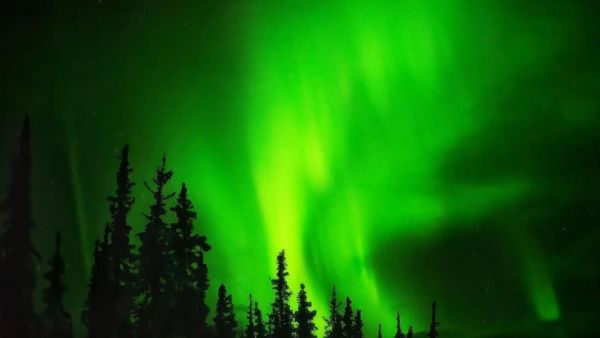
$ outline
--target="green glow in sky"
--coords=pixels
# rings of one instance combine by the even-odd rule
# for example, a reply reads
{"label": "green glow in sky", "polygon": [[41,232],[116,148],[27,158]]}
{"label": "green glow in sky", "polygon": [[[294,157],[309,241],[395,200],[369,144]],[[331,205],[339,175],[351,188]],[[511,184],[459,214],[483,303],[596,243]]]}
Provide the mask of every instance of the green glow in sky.
{"label": "green glow in sky", "polygon": [[[139,232],[150,195],[142,189],[164,152],[174,173],[172,192],[185,180],[199,215],[198,231],[206,234],[213,248],[208,257],[213,301],[218,284],[225,283],[242,315],[250,291],[266,312],[272,296],[268,280],[274,274],[276,253],[285,248],[293,292],[303,281],[318,312],[324,315],[331,288],[335,283],[341,296],[352,296],[354,306],[363,310],[367,333],[373,335],[380,320],[386,333],[393,332],[395,312],[400,311],[403,323],[421,331],[427,328],[431,301],[437,299],[444,329],[484,334],[564,319],[563,304],[572,304],[564,299],[564,263],[576,258],[553,239],[591,221],[593,194],[586,189],[595,178],[581,181],[572,177],[596,177],[570,157],[576,153],[593,158],[594,151],[581,146],[594,143],[598,106],[592,88],[600,88],[592,73],[573,65],[594,63],[595,50],[588,50],[586,37],[595,36],[577,4],[548,5],[513,1],[261,1],[244,4],[199,3],[185,6],[105,3],[50,7],[36,55],[17,48],[15,69],[27,69],[20,94],[7,102],[12,109],[40,112],[34,126],[40,201],[56,193],[56,186],[65,186],[63,207],[55,200],[38,208],[40,214],[51,214],[44,222],[66,230],[65,250],[78,253],[71,263],[69,306],[80,309],[94,242],[109,216],[104,198],[113,192],[116,151],[125,143],[130,144],[136,200],[130,221]],[[49,87],[29,85],[39,76],[51,83]],[[49,55],[41,66],[34,66],[37,55]],[[48,231],[41,229],[37,236],[42,247]],[[572,216],[569,198],[579,202]],[[571,56],[585,53],[591,60]],[[566,170],[553,170],[560,162]]]}

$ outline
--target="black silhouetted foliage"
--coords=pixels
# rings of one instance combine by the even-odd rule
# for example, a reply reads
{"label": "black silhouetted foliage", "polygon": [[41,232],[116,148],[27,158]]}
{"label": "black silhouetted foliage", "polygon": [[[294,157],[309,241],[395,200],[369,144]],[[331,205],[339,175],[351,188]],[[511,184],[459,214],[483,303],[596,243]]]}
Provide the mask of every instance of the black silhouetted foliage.
{"label": "black silhouetted foliage", "polygon": [[119,167],[116,176],[117,187],[114,195],[108,198],[111,220],[108,225],[110,230],[110,243],[108,247],[108,280],[107,301],[110,307],[109,311],[115,316],[106,325],[113,328],[108,337],[115,337],[124,338],[131,337],[133,333],[132,317],[133,305],[133,289],[132,291],[134,258],[132,251],[134,246],[130,243],[131,227],[128,223],[128,215],[135,200],[132,196],[132,189],[134,185],[130,178],[132,171],[129,161],[129,149],[126,144],[121,151]]}
{"label": "black silhouetted foliage", "polygon": [[[126,220],[134,202],[132,194],[133,183],[130,178],[129,150],[126,145],[121,151],[120,162],[116,177],[117,187],[115,194],[108,198],[111,220],[105,225],[103,238],[96,241],[87,297],[81,317],[90,338],[238,338],[238,331],[232,298],[222,283],[219,288],[213,327],[209,327],[207,320],[209,309],[206,303],[206,294],[209,286],[208,271],[204,255],[211,249],[206,237],[193,232],[196,215],[185,184],[181,186],[175,205],[167,209],[167,201],[175,194],[165,192],[165,187],[173,175],[173,171],[167,170],[164,156],[153,180],[154,186],[146,185],[153,199],[143,232],[139,234],[140,240],[139,256],[135,257],[134,248],[130,240],[131,227]],[[13,162],[12,178],[7,196],[0,205],[7,214],[0,237],[0,338],[73,338],[71,317],[64,307],[63,298],[66,288],[62,280],[66,267],[61,252],[60,234],[56,235],[55,250],[49,261],[51,267],[43,276],[48,282],[43,294],[44,310],[39,316],[35,315],[32,304],[35,276],[33,268],[34,257],[39,256],[31,244],[32,217],[31,212],[31,172],[29,119],[27,116],[19,139],[19,151]],[[277,257],[277,274],[270,282],[275,295],[268,318],[268,330],[258,304],[250,295],[246,314],[247,324],[245,330],[239,332],[239,338],[316,338],[314,319],[317,314],[308,298],[305,285],[301,284],[297,298],[298,306],[296,313],[291,310],[289,300],[292,294],[287,283],[288,274],[285,252],[281,251]],[[329,303],[329,317],[325,318],[325,338],[364,338],[362,312],[358,309],[354,315],[350,298],[346,298],[344,314],[340,315],[340,306],[334,285]],[[432,319],[428,337],[437,338],[436,303],[432,303]],[[397,313],[395,338],[404,338]],[[167,210],[173,212],[176,220],[170,224],[166,223]],[[413,338],[414,332],[411,325],[405,338]],[[381,325],[378,326],[378,338],[382,338]]]}
{"label": "black silhouetted foliage", "polygon": [[133,246],[130,242],[131,227],[127,222],[127,217],[134,202],[132,195],[132,188],[134,184],[129,177],[132,171],[129,162],[129,149],[126,144],[121,150],[119,166],[116,175],[117,186],[114,196],[108,197],[111,220],[105,226],[104,237],[101,243],[97,242],[94,254],[94,263],[90,280],[88,298],[81,318],[88,328],[89,338],[109,338],[114,337],[125,338],[133,336],[132,318],[133,296],[132,286],[134,281],[132,273],[134,266]]}
{"label": "black silhouetted foliage", "polygon": [[206,304],[206,293],[209,286],[208,281],[208,269],[204,260],[204,253],[212,249],[207,243],[206,237],[198,235],[193,232],[196,216],[192,203],[189,199],[186,185],[182,184],[177,200],[177,204],[171,208],[177,218],[176,222],[172,224],[169,240],[170,250],[169,266],[171,271],[171,282],[170,289],[172,290],[173,308],[170,313],[172,318],[172,327],[176,334],[187,337],[208,336],[207,319],[209,310]]}
{"label": "black silhouetted foliage", "polygon": [[108,265],[109,227],[105,226],[103,241],[96,240],[94,255],[94,262],[90,278],[87,298],[82,315],[82,321],[87,328],[89,338],[101,338],[109,336],[107,324],[111,321],[109,309],[108,298],[106,297],[108,286]]}
{"label": "black silhouetted foliage", "polygon": [[150,208],[150,213],[145,216],[147,221],[144,231],[140,234],[139,271],[136,280],[136,287],[138,302],[136,310],[137,328],[141,337],[158,337],[163,335],[169,320],[165,314],[165,310],[169,308],[170,279],[168,273],[168,248],[167,225],[164,219],[166,212],[166,201],[175,195],[171,193],[165,193],[164,188],[173,175],[173,171],[166,169],[166,157],[163,156],[160,166],[156,170],[156,175],[153,180],[154,188],[145,182],[146,187],[152,194],[154,200]]}
{"label": "black silhouetted foliage", "polygon": [[48,281],[48,285],[43,294],[43,299],[45,307],[40,319],[40,324],[37,336],[41,338],[72,338],[72,327],[71,316],[65,309],[63,303],[63,296],[66,288],[62,281],[62,277],[65,272],[65,266],[60,247],[61,243],[60,233],[56,233],[55,252],[50,261],[50,270],[44,274],[44,278]]}
{"label": "black silhouetted foliage", "polygon": [[312,305],[312,302],[308,301],[308,299],[304,284],[300,284],[300,290],[297,297],[298,301],[298,308],[295,313],[296,329],[296,338],[316,338],[315,332],[316,328],[314,321],[316,315],[316,311],[311,309]]}
{"label": "black silhouetted foliage", "polygon": [[411,326],[410,325],[406,336],[408,338],[413,338],[414,336],[413,327]]}
{"label": "black silhouetted foliage", "polygon": [[439,335],[437,331],[437,327],[441,324],[440,323],[436,321],[436,302],[433,302],[432,305],[432,321],[431,319],[430,329],[428,333],[428,337],[432,338],[436,338]]}
{"label": "black silhouetted foliage", "polygon": [[352,338],[364,338],[363,328],[364,324],[362,318],[362,313],[361,309],[356,311],[352,333]]}
{"label": "black silhouetted foliage", "polygon": [[265,338],[267,335],[265,324],[263,320],[262,313],[259,307],[257,302],[255,302],[254,305],[254,316],[255,324],[256,338]]}
{"label": "black silhouetted foliage", "polygon": [[344,338],[351,338],[354,326],[353,319],[352,300],[348,297],[346,297],[344,313],[342,317],[342,333]]}
{"label": "black silhouetted foliage", "polygon": [[227,290],[223,284],[221,284],[218,290],[218,296],[216,308],[216,315],[214,319],[215,337],[218,338],[235,338],[237,333],[237,322],[235,318],[232,296],[227,294]]}
{"label": "black silhouetted foliage", "polygon": [[245,337],[248,338],[255,338],[256,336],[255,314],[254,313],[254,302],[252,296],[253,295],[249,295],[249,301],[246,319],[247,317],[247,324],[245,332]]}
{"label": "black silhouetted foliage", "polygon": [[289,304],[291,293],[286,279],[289,274],[287,271],[287,265],[284,251],[281,251],[277,257],[277,269],[276,278],[271,280],[272,287],[275,292],[275,298],[271,305],[272,311],[269,315],[269,322],[270,334],[272,338],[291,338],[293,335],[293,313]]}
{"label": "black silhouetted foliage", "polygon": [[329,302],[329,317],[325,319],[326,323],[325,334],[324,338],[339,338],[343,337],[342,319],[339,311],[340,305],[337,299],[336,287],[334,285],[332,292],[331,298]]}
{"label": "black silhouetted foliage", "polygon": [[397,312],[396,317],[396,334],[395,332],[394,338],[405,338],[405,336],[403,332],[402,331],[399,312]]}
{"label": "black silhouetted foliage", "polygon": [[26,115],[19,137],[17,154],[12,163],[12,175],[7,196],[0,204],[0,210],[6,212],[7,216],[2,225],[2,231],[0,235],[0,337],[25,337],[30,337],[34,328],[34,311],[32,300],[35,284],[34,257],[39,256],[33,246],[31,240],[31,231],[34,227],[31,209],[31,153],[30,118]]}

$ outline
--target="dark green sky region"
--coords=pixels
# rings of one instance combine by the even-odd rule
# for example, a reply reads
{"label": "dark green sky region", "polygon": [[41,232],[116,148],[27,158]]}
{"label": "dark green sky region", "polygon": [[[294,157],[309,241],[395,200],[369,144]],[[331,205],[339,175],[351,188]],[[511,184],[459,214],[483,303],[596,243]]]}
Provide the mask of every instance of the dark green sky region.
{"label": "dark green sky region", "polygon": [[10,2],[1,5],[0,66],[0,191],[6,191],[16,135],[25,112],[32,115],[35,244],[46,258],[53,245],[53,231],[62,231],[68,269],[66,302],[82,335],[79,318],[87,286],[93,247],[109,217],[106,197],[113,192],[119,147],[130,144],[136,202],[130,221],[140,232],[150,196],[141,183],[150,179],[164,152],[176,174],[169,188],[174,192],[184,180],[199,212],[198,231],[206,234],[213,249],[208,255],[212,305],[218,283],[226,283],[242,316],[249,292],[265,307],[272,299],[268,278],[274,274],[276,252],[286,249],[293,292],[303,281],[321,317],[333,283],[363,311],[368,335],[373,335],[380,320],[385,334],[392,334],[396,309],[418,332],[428,329],[431,301],[437,299],[442,332],[468,337],[567,337],[598,334],[599,279],[600,204],[600,29],[595,1],[435,1],[431,0],[361,1],[86,1]]}

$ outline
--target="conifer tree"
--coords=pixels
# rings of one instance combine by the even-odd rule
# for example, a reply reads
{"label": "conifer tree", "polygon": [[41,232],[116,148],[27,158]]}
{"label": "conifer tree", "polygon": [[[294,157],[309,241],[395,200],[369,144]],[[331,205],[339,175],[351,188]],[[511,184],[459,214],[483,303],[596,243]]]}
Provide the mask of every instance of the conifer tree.
{"label": "conifer tree", "polygon": [[35,287],[34,256],[39,256],[33,246],[31,240],[31,232],[34,227],[31,209],[31,155],[30,122],[28,114],[24,120],[23,126],[19,136],[18,152],[12,163],[12,176],[7,195],[0,205],[0,211],[6,211],[7,217],[3,223],[3,230],[0,236],[0,319],[0,337],[14,338],[27,338],[31,336],[35,317],[32,301],[32,295]]}
{"label": "conifer tree", "polygon": [[361,310],[357,310],[356,315],[354,321],[354,323],[352,335],[353,338],[364,338],[363,327],[364,325],[362,319],[362,312]]}
{"label": "conifer tree", "polygon": [[113,337],[126,338],[133,336],[132,320],[133,294],[131,287],[133,281],[132,272],[134,261],[129,237],[131,228],[127,223],[127,217],[134,201],[131,192],[133,185],[129,177],[131,170],[128,157],[129,151],[127,144],[121,150],[119,167],[116,176],[117,189],[114,196],[108,198],[111,221],[105,225],[104,238],[101,244],[97,242],[94,257],[94,265],[91,277],[87,303],[82,316],[84,323],[88,328],[88,336],[107,338]]}
{"label": "conifer tree", "polygon": [[204,260],[204,253],[211,249],[207,242],[205,237],[193,233],[196,212],[194,212],[192,203],[189,199],[186,185],[182,184],[177,200],[177,205],[170,209],[176,214],[177,220],[171,225],[170,242],[170,263],[174,304],[174,308],[171,314],[174,322],[173,328],[186,337],[208,336],[207,319],[209,310],[205,300],[208,287],[208,270]]}
{"label": "conifer tree", "polygon": [[353,327],[354,327],[353,322],[353,317],[352,302],[350,298],[346,296],[345,308],[344,313],[342,317],[342,333],[344,338],[350,338],[352,337]]}
{"label": "conifer tree", "polygon": [[232,296],[227,294],[227,290],[223,284],[221,284],[218,290],[218,296],[216,308],[216,315],[214,319],[215,333],[216,338],[236,338],[237,322],[235,318]]}
{"label": "conifer tree", "polygon": [[94,256],[94,263],[89,282],[87,299],[82,314],[82,322],[88,328],[88,338],[100,338],[109,337],[111,328],[108,324],[111,322],[111,311],[106,295],[108,287],[108,253],[110,230],[108,224],[104,230],[104,236],[102,241],[97,240],[95,245]]}
{"label": "conifer tree", "polygon": [[146,188],[152,193],[154,201],[150,208],[150,213],[145,216],[147,221],[144,231],[139,235],[141,243],[139,253],[139,271],[136,281],[139,300],[136,310],[137,323],[139,335],[146,338],[156,337],[162,334],[167,320],[164,311],[169,307],[168,290],[170,279],[168,275],[168,260],[167,225],[163,219],[166,213],[166,201],[175,195],[164,193],[165,186],[173,175],[172,171],[166,169],[166,157],[162,157],[161,165],[156,170],[156,176],[153,180],[155,187],[154,189],[145,181]]}
{"label": "conifer tree", "polygon": [[43,299],[45,304],[45,308],[41,317],[40,326],[39,337],[50,338],[72,338],[72,329],[71,316],[65,309],[63,303],[63,296],[66,288],[62,280],[62,276],[65,271],[64,261],[61,254],[60,247],[61,242],[60,233],[56,233],[55,252],[50,262],[51,269],[43,275],[48,282],[48,286],[43,293]]}
{"label": "conifer tree", "polygon": [[382,334],[381,325],[379,322],[378,327],[378,329],[377,338],[382,338]]}
{"label": "conifer tree", "polygon": [[413,338],[414,336],[413,327],[411,326],[409,326],[409,331],[408,329],[407,336],[405,337],[409,338]]}
{"label": "conifer tree", "polygon": [[430,326],[430,330],[428,333],[428,337],[431,338],[436,338],[438,335],[437,328],[440,324],[440,323],[436,321],[436,302],[433,302],[432,305],[432,320]]}
{"label": "conifer tree", "polygon": [[109,224],[111,238],[108,253],[108,288],[106,296],[110,305],[113,318],[107,325],[113,329],[109,337],[127,338],[132,336],[133,332],[132,318],[133,306],[133,291],[131,287],[134,280],[133,275],[134,257],[132,252],[133,246],[130,242],[131,227],[128,223],[127,218],[134,202],[132,195],[132,189],[134,185],[130,178],[132,171],[129,161],[129,149],[126,144],[121,150],[119,167],[116,176],[117,187],[114,195],[108,198],[111,220]]}
{"label": "conifer tree", "polygon": [[249,296],[249,303],[247,311],[247,324],[245,332],[245,337],[248,338],[255,338],[256,336],[256,329],[254,317],[254,304],[251,293]]}
{"label": "conifer tree", "polygon": [[271,280],[272,287],[275,292],[275,298],[272,304],[272,311],[269,315],[269,320],[270,334],[272,338],[291,338],[293,335],[293,313],[289,304],[289,299],[291,295],[286,278],[289,274],[287,271],[287,265],[284,251],[282,250],[277,257],[277,271],[276,278]]}
{"label": "conifer tree", "polygon": [[267,334],[264,321],[263,320],[262,313],[259,307],[257,301],[256,303],[255,301],[254,306],[255,324],[256,338],[263,338],[267,337]]}
{"label": "conifer tree", "polygon": [[325,334],[324,338],[339,338],[343,337],[342,323],[341,316],[339,310],[340,304],[337,299],[336,289],[334,285],[332,292],[332,295],[329,304],[329,317],[325,319],[326,323]]}
{"label": "conifer tree", "polygon": [[394,338],[405,338],[405,336],[403,332],[402,331],[400,320],[399,312],[397,312],[396,319],[396,332],[394,336]]}
{"label": "conifer tree", "polygon": [[316,326],[314,323],[314,318],[316,315],[316,310],[311,310],[312,302],[308,301],[307,295],[304,284],[300,284],[300,290],[298,294],[298,309],[295,314],[296,326],[296,338],[316,338],[315,332]]}

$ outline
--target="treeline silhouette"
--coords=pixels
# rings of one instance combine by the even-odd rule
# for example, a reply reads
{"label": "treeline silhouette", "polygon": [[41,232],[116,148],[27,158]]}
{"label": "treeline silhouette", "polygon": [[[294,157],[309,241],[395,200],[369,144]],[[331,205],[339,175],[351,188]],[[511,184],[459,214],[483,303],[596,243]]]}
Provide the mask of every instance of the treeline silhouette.
{"label": "treeline silhouette", "polygon": [[[164,155],[151,182],[143,182],[152,195],[152,202],[145,216],[146,223],[143,231],[139,234],[140,245],[137,253],[130,239],[132,227],[127,222],[133,203],[129,148],[125,145],[121,151],[114,195],[108,198],[110,220],[105,224],[103,238],[96,241],[87,297],[81,317],[89,338],[198,338],[202,337],[231,338],[316,338],[315,311],[302,283],[296,297],[297,305],[295,312],[290,305],[292,293],[287,281],[288,274],[285,252],[281,250],[276,259],[277,274],[271,281],[274,298],[268,315],[264,316],[257,302],[249,295],[246,316],[246,326],[241,328],[235,316],[233,300],[223,283],[219,286],[215,313],[211,325],[206,298],[209,286],[208,271],[204,256],[211,249],[206,237],[194,232],[195,213],[186,185],[182,184],[177,194],[166,192],[165,187],[174,174],[168,169]],[[43,294],[43,313],[35,314],[33,303],[35,284],[34,262],[41,257],[32,245],[31,232],[34,228],[31,209],[31,155],[30,118],[26,116],[19,138],[18,151],[12,163],[12,175],[7,195],[0,205],[2,211],[7,214],[0,237],[0,338],[69,338],[73,337],[71,316],[63,306],[65,264],[61,252],[61,236],[56,234],[55,249],[44,277],[47,281]],[[351,299],[346,296],[343,311],[334,286],[329,301],[329,313],[325,319],[324,338],[364,338],[362,311],[353,309]],[[397,313],[395,338],[412,338],[414,334],[412,326],[404,333]],[[438,336],[434,301],[428,337],[434,338]],[[169,210],[175,215],[175,222],[169,223],[164,220]],[[168,208],[166,203],[175,197],[174,206]],[[378,338],[384,337],[379,324]]]}

